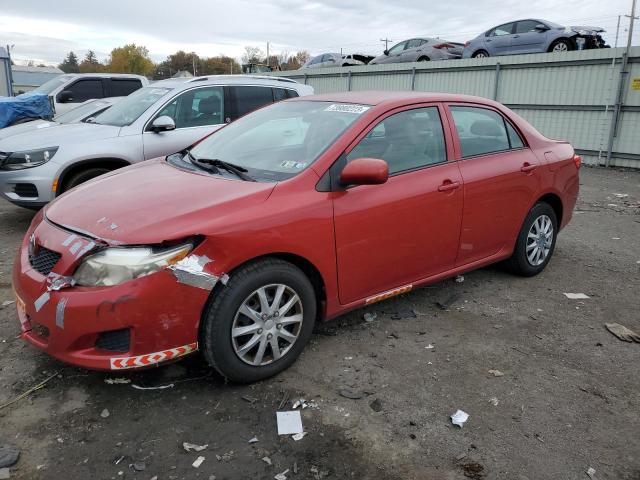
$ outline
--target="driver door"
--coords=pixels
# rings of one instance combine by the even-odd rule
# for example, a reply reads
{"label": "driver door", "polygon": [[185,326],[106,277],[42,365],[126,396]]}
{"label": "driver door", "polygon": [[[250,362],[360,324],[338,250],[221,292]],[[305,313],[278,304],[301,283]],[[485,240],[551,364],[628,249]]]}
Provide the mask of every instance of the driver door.
{"label": "driver door", "polygon": [[354,186],[335,192],[333,199],[340,304],[347,304],[372,297],[386,291],[411,285],[415,282],[453,268],[458,250],[463,202],[462,178],[457,163],[451,159],[453,155],[448,126],[443,128],[442,119],[447,119],[440,105],[424,104],[394,110],[360,136],[331,170],[337,177],[346,163],[357,158],[371,157],[384,159],[388,163],[390,176],[386,184]]}

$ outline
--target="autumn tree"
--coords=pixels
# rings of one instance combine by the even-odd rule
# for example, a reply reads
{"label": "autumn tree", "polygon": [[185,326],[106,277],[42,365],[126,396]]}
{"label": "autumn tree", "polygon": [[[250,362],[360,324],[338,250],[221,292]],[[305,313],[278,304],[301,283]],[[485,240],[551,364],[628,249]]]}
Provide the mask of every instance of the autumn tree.
{"label": "autumn tree", "polygon": [[80,73],[99,73],[105,71],[105,65],[101,64],[98,60],[96,56],[94,51],[89,50],[80,64],[79,69]]}
{"label": "autumn tree", "polygon": [[110,59],[107,65],[107,70],[112,73],[130,73],[144,75],[152,75],[155,70],[155,66],[153,62],[149,57],[149,53],[147,48],[143,46],[138,46],[134,44],[129,44],[124,46],[113,49],[111,53]]}
{"label": "autumn tree", "polygon": [[179,71],[187,71],[193,73],[194,60],[196,65],[196,74],[200,75],[201,73],[198,67],[201,60],[195,52],[188,53],[181,50],[168,56],[166,60],[158,64],[156,73],[159,78],[169,78]]}
{"label": "autumn tree", "polygon": [[79,68],[78,59],[75,53],[72,51],[67,54],[67,55],[61,64],[57,65],[61,70],[66,73],[79,73]]}
{"label": "autumn tree", "polygon": [[221,54],[217,56],[200,59],[199,64],[198,74],[201,75],[230,74],[236,74],[241,73],[241,65],[234,59],[225,55]]}

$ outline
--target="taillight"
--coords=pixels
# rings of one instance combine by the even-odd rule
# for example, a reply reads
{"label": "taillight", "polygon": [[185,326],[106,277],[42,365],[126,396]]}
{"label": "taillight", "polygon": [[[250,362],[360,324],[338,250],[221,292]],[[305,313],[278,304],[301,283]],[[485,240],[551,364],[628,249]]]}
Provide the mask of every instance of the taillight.
{"label": "taillight", "polygon": [[447,49],[451,48],[455,48],[455,46],[448,43],[440,43],[442,44],[437,44],[433,46],[433,48],[440,49],[447,48]]}
{"label": "taillight", "polygon": [[574,154],[573,160],[575,164],[577,169],[580,169],[582,161],[582,159],[580,155]]}

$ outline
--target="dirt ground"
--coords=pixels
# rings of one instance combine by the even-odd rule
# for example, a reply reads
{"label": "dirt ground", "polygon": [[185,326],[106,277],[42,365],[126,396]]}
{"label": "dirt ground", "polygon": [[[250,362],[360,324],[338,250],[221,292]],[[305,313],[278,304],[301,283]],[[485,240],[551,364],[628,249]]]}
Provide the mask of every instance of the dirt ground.
{"label": "dirt ground", "polygon": [[[179,363],[125,376],[131,384],[105,384],[116,375],[86,371],[61,364],[20,341],[14,303],[0,309],[0,406],[56,373],[43,388],[0,410],[0,444],[9,443],[21,449],[21,459],[11,470],[11,479],[271,479],[288,469],[287,479],[414,479],[437,480],[477,479],[544,480],[588,479],[587,470],[593,467],[595,479],[640,480],[640,344],[622,342],[604,329],[604,322],[616,321],[640,333],[640,173],[583,168],[581,195],[572,223],[560,235],[554,257],[544,273],[532,279],[515,278],[494,267],[466,274],[464,283],[448,281],[352,313],[318,328],[307,350],[291,369],[275,378],[250,386],[227,385],[196,356]],[[0,303],[12,300],[11,271],[16,248],[33,214],[2,201],[0,205]],[[316,405],[301,411],[307,436],[299,441],[277,435],[275,411],[291,409],[291,402],[301,397]],[[458,408],[471,415],[462,429],[451,424],[450,417]],[[460,297],[446,312],[435,305],[456,292]],[[203,452],[185,452],[181,443],[209,444]],[[588,300],[569,300],[562,293],[588,293]],[[363,397],[354,400],[340,395],[345,387]],[[132,386],[170,386],[164,389],[138,390]],[[198,455],[206,458],[198,469],[191,466]],[[377,319],[366,323],[363,313],[376,313]],[[413,309],[417,318],[392,319],[404,315]],[[494,376],[488,370],[499,370],[504,376]]]}

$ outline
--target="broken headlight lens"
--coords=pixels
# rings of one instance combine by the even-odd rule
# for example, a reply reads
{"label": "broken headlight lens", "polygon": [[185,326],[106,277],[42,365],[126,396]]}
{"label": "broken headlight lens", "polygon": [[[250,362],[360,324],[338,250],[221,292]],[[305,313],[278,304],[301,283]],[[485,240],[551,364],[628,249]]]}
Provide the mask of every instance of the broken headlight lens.
{"label": "broken headlight lens", "polygon": [[10,153],[0,164],[3,170],[16,170],[30,168],[42,165],[48,161],[54,156],[58,149],[58,147],[49,147],[47,148],[30,150]]}
{"label": "broken headlight lens", "polygon": [[186,257],[193,248],[193,244],[188,244],[166,248],[141,247],[121,248],[108,248],[86,258],[77,269],[73,277],[77,285],[84,286],[111,286],[120,284],[130,280],[154,273],[171,265]]}

